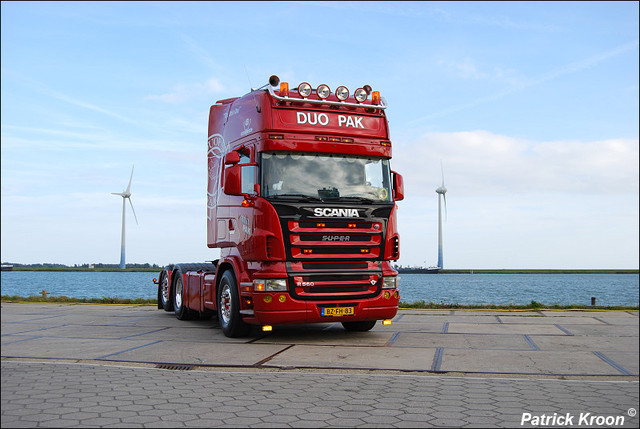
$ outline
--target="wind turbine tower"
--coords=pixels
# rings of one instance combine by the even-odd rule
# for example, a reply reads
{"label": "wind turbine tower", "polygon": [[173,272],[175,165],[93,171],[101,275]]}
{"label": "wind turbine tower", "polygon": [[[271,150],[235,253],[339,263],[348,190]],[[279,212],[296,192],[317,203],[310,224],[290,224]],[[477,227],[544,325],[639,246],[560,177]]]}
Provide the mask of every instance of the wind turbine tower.
{"label": "wind turbine tower", "polygon": [[444,199],[444,204],[445,216],[446,218],[446,195],[447,189],[444,183],[444,176],[442,164],[441,163],[442,179],[442,185],[435,190],[438,195],[438,263],[437,265],[439,269],[443,269],[443,245],[442,222],[442,213],[441,204]]}
{"label": "wind turbine tower", "polygon": [[123,198],[122,219],[121,245],[121,250],[120,269],[125,269],[125,204],[126,200],[129,200],[136,222],[138,225],[137,217],[131,201],[131,193],[130,191],[134,167],[133,165],[129,183],[126,190],[121,193],[111,193],[114,195],[118,195]]}

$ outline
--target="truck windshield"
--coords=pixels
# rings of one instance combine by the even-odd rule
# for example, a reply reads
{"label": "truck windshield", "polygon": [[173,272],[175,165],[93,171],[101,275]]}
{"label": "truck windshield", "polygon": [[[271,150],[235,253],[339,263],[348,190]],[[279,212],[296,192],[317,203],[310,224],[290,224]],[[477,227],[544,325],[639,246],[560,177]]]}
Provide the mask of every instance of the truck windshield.
{"label": "truck windshield", "polygon": [[299,198],[329,200],[333,199],[344,200],[356,199],[377,202],[390,202],[392,199],[389,160],[382,158],[344,155],[292,153],[288,152],[278,152],[274,153],[262,153],[261,168],[261,193],[263,197]]}

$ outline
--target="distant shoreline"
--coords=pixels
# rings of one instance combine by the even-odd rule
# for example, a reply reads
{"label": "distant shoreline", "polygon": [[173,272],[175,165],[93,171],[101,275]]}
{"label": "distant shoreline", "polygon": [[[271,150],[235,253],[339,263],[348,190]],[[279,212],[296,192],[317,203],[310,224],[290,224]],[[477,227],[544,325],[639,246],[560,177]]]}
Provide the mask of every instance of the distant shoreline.
{"label": "distant shoreline", "polygon": [[425,269],[399,268],[396,270],[401,274],[639,274],[639,269],[451,269],[435,270]]}
{"label": "distant shoreline", "polygon": [[[639,269],[447,269],[439,270],[415,268],[397,268],[396,270],[401,274],[639,274]],[[68,267],[34,267],[14,266],[9,270],[2,271],[34,271],[57,272],[61,271],[68,272],[151,272],[158,273],[163,269],[158,267],[154,268],[128,268],[124,269],[114,268],[90,268]]]}
{"label": "distant shoreline", "polygon": [[21,271],[32,271],[55,272],[160,272],[163,268],[128,268],[124,269],[114,268],[87,268],[65,267],[27,267],[15,266],[8,270],[3,269],[2,272]]}

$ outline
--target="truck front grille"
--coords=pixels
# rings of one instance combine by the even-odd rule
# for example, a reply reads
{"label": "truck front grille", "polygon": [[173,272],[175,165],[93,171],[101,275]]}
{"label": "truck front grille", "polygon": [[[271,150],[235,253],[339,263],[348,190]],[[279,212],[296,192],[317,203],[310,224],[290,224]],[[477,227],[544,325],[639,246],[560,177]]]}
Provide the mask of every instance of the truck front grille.
{"label": "truck front grille", "polygon": [[294,260],[299,259],[377,259],[381,256],[382,234],[382,223],[376,222],[355,220],[355,221],[288,221],[289,242],[291,251],[291,256]]}
{"label": "truck front grille", "polygon": [[383,242],[383,222],[372,220],[346,220],[311,221],[307,220],[287,220],[287,238],[291,261],[288,265],[289,284],[292,295],[298,299],[315,300],[336,300],[359,299],[373,297],[380,293],[382,282],[382,275],[380,264]]}
{"label": "truck front grille", "polygon": [[310,262],[287,263],[290,289],[293,296],[299,299],[316,300],[323,300],[328,299],[335,300],[358,299],[376,296],[380,292],[382,283],[382,273],[379,263],[374,261],[367,262],[338,263]]}

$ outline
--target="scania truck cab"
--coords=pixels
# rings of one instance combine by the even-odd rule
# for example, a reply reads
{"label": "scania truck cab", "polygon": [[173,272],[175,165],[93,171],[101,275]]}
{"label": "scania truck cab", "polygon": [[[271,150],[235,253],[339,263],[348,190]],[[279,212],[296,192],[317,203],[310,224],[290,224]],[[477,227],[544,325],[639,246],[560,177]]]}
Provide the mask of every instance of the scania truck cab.
{"label": "scania truck cab", "polygon": [[210,263],[169,265],[161,272],[158,284],[158,307],[173,312],[181,319],[216,313],[224,334],[231,337],[246,335],[253,324],[266,331],[283,324],[324,323],[340,322],[346,330],[363,331],[371,329],[379,319],[388,324],[396,314],[400,297],[397,273],[390,264],[399,258],[399,237],[396,224],[397,204],[404,196],[402,176],[391,169],[390,161],[392,148],[385,111],[387,106],[379,92],[365,85],[352,93],[342,85],[332,92],[327,85],[312,86],[305,81],[293,89],[273,75],[268,84],[241,97],[222,100],[210,107],[208,141],[207,246],[220,249],[220,258]]}

